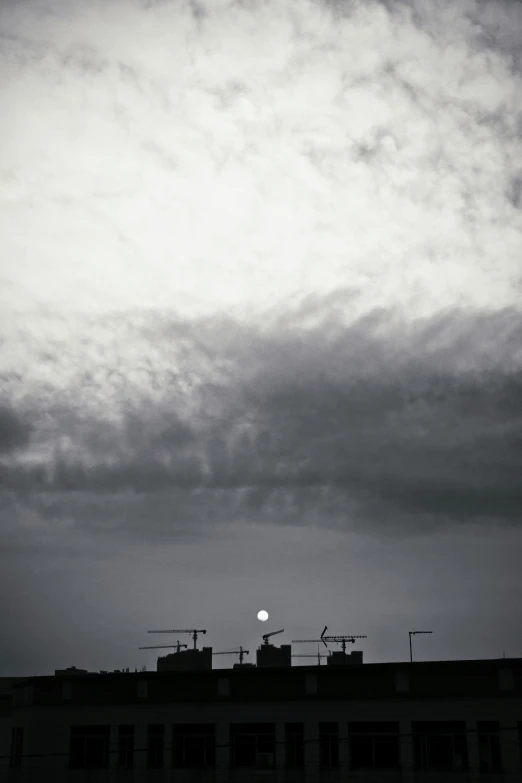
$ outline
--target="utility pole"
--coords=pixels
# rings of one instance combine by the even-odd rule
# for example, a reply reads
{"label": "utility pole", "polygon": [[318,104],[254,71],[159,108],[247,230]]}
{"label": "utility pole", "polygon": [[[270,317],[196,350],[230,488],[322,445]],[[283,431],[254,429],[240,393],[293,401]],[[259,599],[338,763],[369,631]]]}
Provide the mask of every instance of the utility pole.
{"label": "utility pole", "polygon": [[410,662],[412,663],[413,662],[412,653],[412,646],[411,639],[412,635],[419,634],[430,634],[433,632],[431,631],[410,631],[409,634],[410,657]]}

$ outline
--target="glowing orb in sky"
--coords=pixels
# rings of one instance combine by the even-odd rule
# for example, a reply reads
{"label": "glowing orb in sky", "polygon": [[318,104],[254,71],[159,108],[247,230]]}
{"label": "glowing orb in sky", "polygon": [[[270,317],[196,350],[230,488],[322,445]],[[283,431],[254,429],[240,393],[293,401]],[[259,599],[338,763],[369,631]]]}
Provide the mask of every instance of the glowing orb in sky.
{"label": "glowing orb in sky", "polygon": [[267,620],[269,615],[268,614],[265,610],[260,610],[257,615],[258,619],[263,622]]}

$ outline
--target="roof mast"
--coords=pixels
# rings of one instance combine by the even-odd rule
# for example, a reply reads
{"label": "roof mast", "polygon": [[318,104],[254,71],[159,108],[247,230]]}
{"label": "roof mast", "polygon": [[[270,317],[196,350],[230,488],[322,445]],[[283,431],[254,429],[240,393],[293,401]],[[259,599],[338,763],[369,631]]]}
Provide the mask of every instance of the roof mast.
{"label": "roof mast", "polygon": [[206,634],[207,630],[183,629],[176,629],[172,630],[149,630],[148,633],[167,633],[171,634],[176,633],[188,633],[192,634],[194,645],[194,650],[198,649],[197,648],[197,640],[198,634]]}

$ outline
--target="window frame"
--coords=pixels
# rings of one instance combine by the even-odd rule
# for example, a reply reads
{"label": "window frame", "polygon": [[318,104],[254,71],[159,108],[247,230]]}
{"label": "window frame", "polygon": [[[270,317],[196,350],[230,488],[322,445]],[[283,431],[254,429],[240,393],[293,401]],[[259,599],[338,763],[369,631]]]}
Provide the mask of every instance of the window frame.
{"label": "window frame", "polygon": [[[479,768],[480,772],[503,772],[502,757],[502,751],[500,739],[500,727],[498,721],[477,721],[477,735],[479,762]],[[485,760],[484,755],[487,757]]]}
{"label": "window frame", "polygon": [[[424,770],[464,772],[469,770],[469,754],[467,742],[466,726],[464,721],[422,721],[413,723],[412,728],[414,763],[415,770]],[[434,764],[435,749],[434,745],[437,741],[441,745],[446,741],[445,751],[450,750],[451,754],[451,765]],[[456,761],[459,756],[462,760],[462,766],[457,765]]]}
{"label": "window frame", "polygon": [[[268,723],[258,724],[250,723],[238,724],[230,724],[230,767],[234,769],[258,769],[266,766],[259,763],[259,756],[262,754],[272,755],[272,762],[265,767],[274,769],[276,765],[276,727],[275,723]],[[241,745],[241,741],[237,743],[240,738],[252,740],[254,763],[250,763],[246,764],[242,763],[238,764],[237,760],[238,744]],[[247,748],[247,743],[243,746]]]}
{"label": "window frame", "polygon": [[[69,769],[105,769],[109,768],[109,759],[111,732],[111,728],[110,724],[96,724],[88,725],[70,726],[69,765]],[[102,764],[92,762],[101,758]],[[82,757],[82,761],[78,762],[78,757]],[[101,749],[95,746],[101,745]],[[92,761],[89,763],[89,755]]]}
{"label": "window frame", "polygon": [[[216,761],[216,728],[215,724],[172,724],[172,767],[176,769],[215,769]],[[202,750],[203,763],[199,764],[187,763],[187,756],[191,755],[187,751],[187,740],[193,740],[195,739],[202,740],[203,745]]]}
{"label": "window frame", "polygon": [[20,726],[13,726],[11,730],[11,739],[9,763],[9,768],[20,768],[22,765],[23,752],[24,736],[24,728]]}
{"label": "window frame", "polygon": [[135,725],[131,724],[123,724],[118,726],[118,748],[117,765],[119,769],[134,769],[135,736]]}
{"label": "window frame", "polygon": [[[339,769],[340,765],[339,752],[339,727],[338,723],[329,722],[327,723],[319,723],[319,765],[321,769]],[[325,763],[325,757],[327,757],[327,763]]]}
{"label": "window frame", "polygon": [[[350,769],[357,770],[363,770],[367,769],[376,770],[397,770],[401,768],[400,738],[400,728],[398,723],[393,721],[387,722],[377,722],[365,721],[356,723],[350,722],[348,726],[349,764]],[[353,759],[355,742],[363,740],[367,740],[371,749],[371,766],[354,763]],[[391,745],[392,740],[394,753],[397,761],[393,764],[383,764],[379,763],[378,752],[378,747],[380,742],[388,743]]]}
{"label": "window frame", "polygon": [[304,769],[305,765],[305,754],[304,727],[303,723],[287,723],[285,725],[285,767],[288,769]]}
{"label": "window frame", "polygon": [[146,768],[150,770],[155,769],[163,769],[165,761],[165,724],[147,724],[147,749]]}

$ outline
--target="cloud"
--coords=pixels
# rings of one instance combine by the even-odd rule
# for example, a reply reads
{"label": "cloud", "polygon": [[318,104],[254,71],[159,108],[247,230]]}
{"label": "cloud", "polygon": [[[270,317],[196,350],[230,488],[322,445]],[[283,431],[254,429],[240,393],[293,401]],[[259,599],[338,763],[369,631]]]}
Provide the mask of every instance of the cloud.
{"label": "cloud", "polygon": [[[13,491],[65,493],[57,503],[76,503],[78,519],[113,517],[107,524],[156,534],[169,529],[188,530],[209,513],[217,524],[231,518],[249,521],[278,520],[282,523],[403,529],[480,520],[517,522],[521,498],[519,477],[522,466],[522,320],[515,309],[487,315],[453,310],[412,326],[392,312],[380,311],[356,318],[348,325],[334,321],[331,297],[324,308],[308,299],[268,329],[223,318],[188,324],[157,314],[151,319],[90,320],[91,336],[79,320],[71,322],[70,332],[82,337],[82,347],[72,340],[45,345],[47,359],[37,359],[39,344],[33,344],[32,366],[36,375],[22,412],[35,427],[31,444],[5,463],[5,486]],[[156,495],[155,521],[144,521],[139,495]],[[101,510],[110,495],[121,508],[115,515],[91,511],[93,502]],[[19,382],[12,376],[11,393],[15,397]]]}
{"label": "cloud", "polygon": [[518,41],[522,23],[520,7],[513,3],[445,2],[433,6],[425,3],[212,2],[40,3],[26,1],[2,6],[0,113],[6,117],[0,153],[3,258],[11,287],[2,302],[9,310],[28,299],[59,309],[96,311],[175,307],[187,317],[212,315],[221,308],[241,318],[302,293],[329,294],[341,287],[363,289],[366,309],[397,307],[418,317],[458,303],[493,310],[516,303],[520,293],[519,255],[522,242],[522,216],[518,205],[522,87]]}
{"label": "cloud", "polygon": [[172,495],[158,513],[157,533],[167,525],[169,502],[177,507],[175,525],[189,527],[211,507],[215,516],[314,524],[418,524],[473,517],[513,520],[519,497],[515,476],[520,465],[520,263],[522,220],[519,201],[522,85],[516,41],[522,18],[515,4],[464,1],[433,6],[422,2],[179,2],[27,2],[2,6],[0,113],[9,119],[0,148],[4,342],[2,389],[7,408],[2,464],[4,485],[13,492],[63,493],[85,525],[93,493],[122,498],[116,525],[140,530],[142,511],[131,512],[133,493]]}
{"label": "cloud", "polygon": [[[294,625],[296,639],[324,626],[326,605],[340,630],[368,633],[365,658],[404,660],[409,627],[431,627],[430,655],[440,658],[516,652],[507,609],[520,603],[517,566],[521,466],[521,339],[522,5],[504,0],[368,0],[92,0],[4,0],[0,5],[0,332],[1,447],[0,543],[6,612],[17,615],[1,658],[6,671],[32,674],[72,664],[94,668],[128,665],[129,650],[145,642],[140,630],[175,615],[184,624],[222,617],[213,642],[225,650],[233,637],[253,651],[259,642],[255,612],[262,606]],[[107,643],[117,617],[122,631],[113,647]],[[363,596],[348,611],[340,595]]]}

